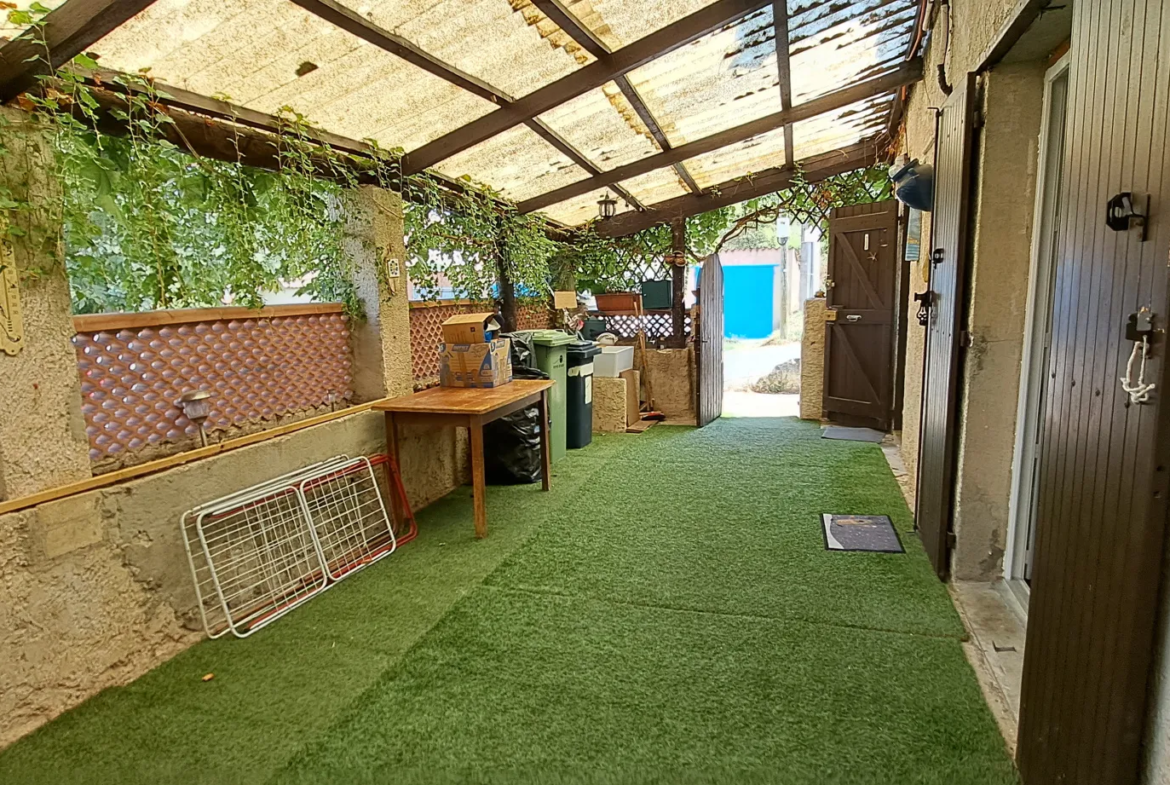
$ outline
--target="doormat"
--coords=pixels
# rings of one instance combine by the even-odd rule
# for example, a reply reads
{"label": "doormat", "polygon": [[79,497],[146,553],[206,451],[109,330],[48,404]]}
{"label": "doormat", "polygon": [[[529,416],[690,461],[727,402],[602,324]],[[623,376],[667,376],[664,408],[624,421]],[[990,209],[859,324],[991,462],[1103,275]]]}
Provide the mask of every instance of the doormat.
{"label": "doormat", "polygon": [[822,514],[822,526],[826,550],[847,551],[862,551],[886,553],[904,553],[904,549],[889,517],[884,515],[844,515]]}
{"label": "doormat", "polygon": [[830,426],[823,429],[821,438],[835,440],[841,440],[880,443],[884,438],[885,434],[875,430],[867,428],[844,427],[838,426]]}

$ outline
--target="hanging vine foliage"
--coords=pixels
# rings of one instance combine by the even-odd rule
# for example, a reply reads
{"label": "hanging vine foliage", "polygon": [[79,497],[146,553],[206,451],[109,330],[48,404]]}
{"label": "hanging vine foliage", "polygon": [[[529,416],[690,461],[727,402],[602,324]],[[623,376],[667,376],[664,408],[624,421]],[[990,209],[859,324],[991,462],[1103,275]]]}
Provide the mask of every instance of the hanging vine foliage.
{"label": "hanging vine foliage", "polygon": [[[501,271],[520,297],[541,298],[576,281],[579,288],[595,291],[631,289],[644,279],[669,277],[670,226],[660,225],[623,238],[603,239],[590,228],[573,233],[567,243],[551,240],[543,218],[522,214],[499,194],[464,177],[461,189],[443,188],[430,175],[401,176],[401,150],[384,150],[368,139],[372,156],[360,159],[321,143],[308,119],[291,107],[282,107],[273,140],[279,168],[275,173],[199,156],[183,138],[166,105],[167,98],[147,72],[116,77],[114,88],[126,105],[112,113],[127,133],[116,137],[99,133],[100,105],[83,73],[96,70],[96,61],[84,55],[43,80],[39,91],[20,97],[20,104],[53,140],[53,173],[62,185],[59,205],[33,204],[26,187],[8,177],[0,179],[0,212],[8,236],[52,250],[62,241],[76,312],[126,311],[219,305],[226,301],[259,308],[265,294],[293,281],[316,300],[343,301],[352,315],[362,312],[352,284],[354,260],[344,251],[343,234],[345,192],[357,185],[359,172],[403,194],[409,278],[423,297],[499,298]],[[809,184],[799,177],[788,191],[687,218],[688,255],[697,262],[737,234],[786,212],[803,222],[823,223],[831,206],[885,198],[889,191],[883,175],[872,171]],[[27,10],[7,10],[10,22],[42,31],[46,7],[34,2]],[[30,145],[5,145],[0,137],[0,159],[26,153]],[[37,162],[19,161],[4,171],[32,171]],[[36,210],[58,214],[32,220]],[[11,138],[10,128],[0,127],[0,136]],[[60,235],[43,227],[64,227]],[[30,267],[26,276],[44,272]]]}

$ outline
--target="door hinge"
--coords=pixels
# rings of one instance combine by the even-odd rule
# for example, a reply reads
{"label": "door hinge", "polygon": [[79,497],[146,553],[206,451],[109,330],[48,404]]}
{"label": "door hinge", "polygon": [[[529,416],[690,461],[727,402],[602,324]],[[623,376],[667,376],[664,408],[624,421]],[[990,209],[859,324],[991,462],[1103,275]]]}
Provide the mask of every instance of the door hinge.
{"label": "door hinge", "polygon": [[969,332],[965,330],[960,331],[959,340],[959,346],[962,348],[967,348],[971,346],[972,341],[971,336]]}

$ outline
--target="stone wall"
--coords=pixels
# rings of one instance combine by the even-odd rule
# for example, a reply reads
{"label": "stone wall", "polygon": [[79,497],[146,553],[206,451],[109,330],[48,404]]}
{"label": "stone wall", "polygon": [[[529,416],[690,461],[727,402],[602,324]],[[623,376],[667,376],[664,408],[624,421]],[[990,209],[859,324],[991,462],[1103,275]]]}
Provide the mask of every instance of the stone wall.
{"label": "stone wall", "polygon": [[[195,505],[335,455],[367,455],[385,451],[384,417],[378,412],[363,412],[140,478],[0,516],[0,748],[106,687],[128,683],[202,638],[202,629],[179,524],[181,514]],[[0,354],[0,373],[15,393],[0,397],[0,475],[9,480],[0,499],[10,499],[90,476],[84,433],[68,424],[81,416],[78,376],[70,342],[68,289],[62,265],[48,265],[51,272],[22,290],[31,331],[29,348],[15,358]],[[388,255],[403,254],[401,207],[397,195],[363,186],[346,203],[346,247],[353,258],[367,318],[351,335],[358,366],[354,387],[361,401],[407,393],[413,388],[406,286],[393,287],[375,271]],[[467,479],[467,439],[450,428],[409,427],[400,438],[401,466],[409,501],[417,509],[449,492]]]}
{"label": "stone wall", "polygon": [[801,351],[800,419],[819,421],[823,419],[823,384],[825,341],[825,324],[826,302],[824,298],[813,298],[804,303],[804,322]]}

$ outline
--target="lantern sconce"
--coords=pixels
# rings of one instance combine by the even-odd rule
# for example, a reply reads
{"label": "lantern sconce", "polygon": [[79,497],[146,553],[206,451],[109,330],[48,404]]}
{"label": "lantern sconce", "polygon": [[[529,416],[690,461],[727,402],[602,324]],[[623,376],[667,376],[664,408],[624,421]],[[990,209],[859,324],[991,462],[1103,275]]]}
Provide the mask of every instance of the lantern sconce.
{"label": "lantern sconce", "polygon": [[611,197],[607,190],[604,195],[598,202],[599,217],[603,219],[608,219],[613,217],[616,213],[616,200]]}
{"label": "lantern sconce", "polygon": [[177,401],[185,416],[199,428],[200,441],[202,446],[207,446],[206,435],[202,425],[210,413],[212,393],[207,390],[198,390],[185,393]]}

